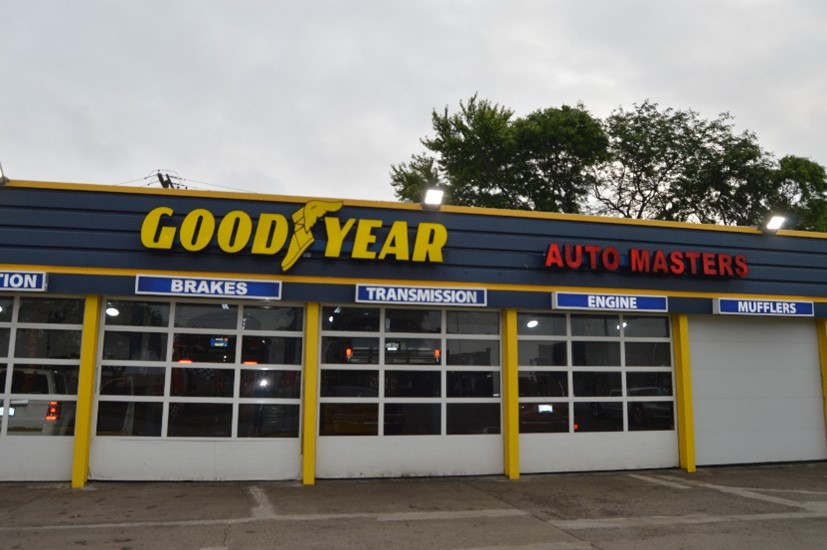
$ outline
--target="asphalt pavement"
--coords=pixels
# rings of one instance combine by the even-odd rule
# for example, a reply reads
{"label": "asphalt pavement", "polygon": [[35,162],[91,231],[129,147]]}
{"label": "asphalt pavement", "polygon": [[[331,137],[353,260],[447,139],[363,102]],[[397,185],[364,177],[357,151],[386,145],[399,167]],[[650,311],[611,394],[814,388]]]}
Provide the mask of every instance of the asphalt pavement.
{"label": "asphalt pavement", "polygon": [[501,477],[428,478],[352,480],[318,480],[316,486],[303,486],[297,482],[91,482],[85,489],[73,490],[68,484],[0,483],[0,549],[85,548],[129,549],[374,548],[519,549],[523,550],[780,548],[807,549],[827,547],[827,462],[737,467],[704,468],[690,475],[678,470],[532,475],[513,482]]}

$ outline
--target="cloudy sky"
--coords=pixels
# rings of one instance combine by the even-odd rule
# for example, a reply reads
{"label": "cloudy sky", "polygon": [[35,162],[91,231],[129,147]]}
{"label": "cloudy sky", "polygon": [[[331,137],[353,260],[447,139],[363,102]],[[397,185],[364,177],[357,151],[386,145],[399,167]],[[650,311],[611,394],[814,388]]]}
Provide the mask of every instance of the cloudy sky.
{"label": "cloudy sky", "polygon": [[158,168],[179,175],[190,188],[328,197],[394,200],[388,174],[390,167],[423,150],[418,139],[431,133],[431,109],[453,108],[473,94],[513,109],[518,114],[580,101],[598,117],[649,98],[664,107],[698,110],[706,119],[730,111],[739,130],[754,130],[763,146],[777,155],[797,154],[827,165],[827,3],[822,0],[599,1],[515,0],[364,0],[360,1],[196,0],[0,0],[0,162],[10,179],[145,185],[147,175]]}

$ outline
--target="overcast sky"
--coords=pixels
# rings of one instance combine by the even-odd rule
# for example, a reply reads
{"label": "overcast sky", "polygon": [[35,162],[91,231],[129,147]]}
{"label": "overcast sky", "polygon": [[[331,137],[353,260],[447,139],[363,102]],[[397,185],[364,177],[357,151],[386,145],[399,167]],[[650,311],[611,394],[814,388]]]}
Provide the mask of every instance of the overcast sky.
{"label": "overcast sky", "polygon": [[778,155],[797,154],[827,165],[827,4],[824,0],[596,1],[509,0],[495,1],[417,0],[324,1],[166,0],[0,0],[0,162],[11,179],[117,184],[142,179],[157,168],[174,172],[192,188],[310,196],[394,200],[389,181],[389,167],[423,151],[418,139],[431,134],[430,115],[433,108],[455,107],[473,94],[511,108],[520,116],[537,109],[581,102],[601,119],[615,109],[650,99],[665,107],[696,110],[707,119],[727,110],[734,116],[737,129],[755,131],[762,146]]}

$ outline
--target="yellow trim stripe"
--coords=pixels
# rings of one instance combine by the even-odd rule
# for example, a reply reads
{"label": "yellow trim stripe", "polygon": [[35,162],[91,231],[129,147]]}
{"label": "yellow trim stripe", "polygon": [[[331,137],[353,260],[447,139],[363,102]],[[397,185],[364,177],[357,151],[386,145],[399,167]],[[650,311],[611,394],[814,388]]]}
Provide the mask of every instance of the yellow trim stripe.
{"label": "yellow trim stripe", "polygon": [[694,430],[694,421],[692,393],[688,319],[687,315],[672,315],[673,342],[675,358],[675,370],[677,405],[677,413],[680,465],[683,470],[689,473],[696,472],[696,460]]}
{"label": "yellow trim stripe", "polygon": [[[372,284],[383,285],[407,285],[421,287],[480,287],[492,291],[529,292],[575,292],[664,296],[678,298],[699,298],[703,299],[728,298],[770,300],[804,300],[819,303],[827,303],[827,297],[820,297],[797,295],[777,295],[734,293],[721,293],[623,288],[540,285],[526,285],[498,283],[427,280],[414,280],[324,277],[320,276],[294,276],[283,274],[266,275],[229,272],[196,272],[140,269],[50,266],[22,264],[0,264],[0,269],[12,271],[40,271],[51,273],[102,276],[116,276],[133,277],[139,274],[185,277],[240,278],[294,283],[336,285]],[[550,309],[550,297],[548,307],[541,307],[538,309]]]}
{"label": "yellow trim stripe", "polygon": [[304,351],[303,417],[302,424],[302,481],[304,485],[315,485],[317,422],[318,400],[318,356],[319,342],[320,308],[318,303],[307,303],[305,311],[305,317],[306,321]]}
{"label": "yellow trim stripe", "polygon": [[503,360],[503,401],[504,443],[504,473],[510,480],[518,480],[520,476],[519,443],[519,428],[518,359],[517,348],[518,344],[517,327],[517,311],[513,309],[508,309],[503,311],[503,343],[504,347]]}
{"label": "yellow trim stripe", "polygon": [[71,484],[72,488],[83,488],[88,480],[92,427],[92,411],[94,399],[94,389],[96,373],[96,363],[99,335],[100,310],[101,296],[89,296],[86,300],[84,314],[76,411],[72,476]]}
{"label": "yellow trim stripe", "polygon": [[823,319],[817,319],[816,324],[818,340],[820,367],[822,387],[822,393],[824,404],[825,427],[827,427],[827,320]]}
{"label": "yellow trim stripe", "polygon": [[[310,200],[344,200],[345,206],[389,209],[405,211],[423,211],[419,203],[411,203],[349,199],[339,199],[320,197],[305,197],[236,192],[127,187],[99,184],[62,183],[18,180],[7,182],[6,187],[132,194],[143,194],[165,196],[186,196],[215,199],[231,199],[270,202],[304,203]],[[634,226],[670,228],[760,235],[762,230],[752,227],[738,227],[663,221],[605,217],[589,215],[484,208],[443,205],[439,212],[480,216],[554,220]],[[776,235],[805,238],[827,239],[827,233],[781,230]]]}

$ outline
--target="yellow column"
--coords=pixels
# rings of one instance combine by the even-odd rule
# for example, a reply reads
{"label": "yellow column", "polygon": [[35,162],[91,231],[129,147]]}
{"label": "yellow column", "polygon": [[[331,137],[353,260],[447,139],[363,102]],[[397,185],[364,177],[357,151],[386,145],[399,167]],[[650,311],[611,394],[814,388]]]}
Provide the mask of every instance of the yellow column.
{"label": "yellow column", "polygon": [[88,480],[91,436],[92,430],[92,412],[94,400],[94,389],[96,373],[96,362],[99,338],[100,307],[101,301],[100,296],[89,296],[86,300],[84,314],[76,411],[72,476],[71,484],[72,488],[83,488]]}
{"label": "yellow column", "polygon": [[672,333],[675,356],[675,371],[677,406],[677,416],[679,444],[680,465],[683,470],[689,473],[696,472],[696,460],[694,430],[694,423],[689,342],[688,319],[687,315],[672,315]]}
{"label": "yellow column", "polygon": [[302,480],[304,485],[315,485],[315,480],[317,424],[318,398],[318,353],[319,345],[320,308],[318,303],[307,303],[305,314],[304,371],[303,398],[302,445]]}
{"label": "yellow column", "polygon": [[821,376],[822,388],[822,392],[824,403],[825,426],[827,427],[827,319],[817,319],[816,322],[818,341]]}
{"label": "yellow column", "polygon": [[519,445],[519,428],[518,359],[517,348],[518,344],[517,329],[517,311],[512,309],[504,310],[503,335],[504,348],[503,359],[503,391],[504,449],[504,473],[510,480],[517,480],[520,476]]}

